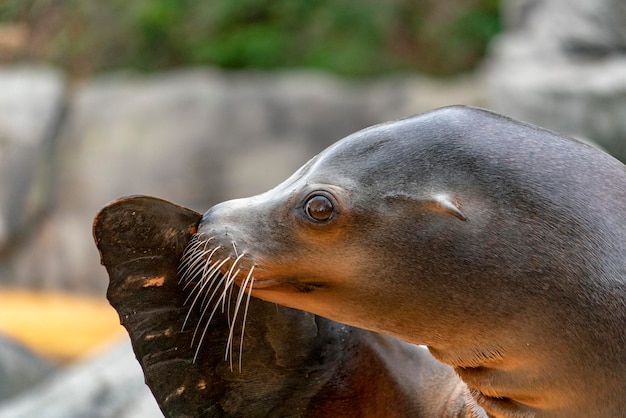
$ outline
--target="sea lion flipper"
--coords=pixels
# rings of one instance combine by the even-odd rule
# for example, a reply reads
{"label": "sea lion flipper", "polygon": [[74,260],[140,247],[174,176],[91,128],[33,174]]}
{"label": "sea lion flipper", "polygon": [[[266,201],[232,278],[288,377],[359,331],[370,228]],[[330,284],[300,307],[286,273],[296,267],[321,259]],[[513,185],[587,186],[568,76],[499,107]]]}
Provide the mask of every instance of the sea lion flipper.
{"label": "sea lion flipper", "polygon": [[129,333],[134,351],[143,369],[146,381],[164,414],[168,416],[197,415],[212,411],[208,416],[220,416],[215,412],[218,407],[210,401],[210,390],[199,390],[198,383],[206,379],[200,363],[193,364],[190,360],[193,355],[190,332],[181,332],[182,322],[187,312],[183,307],[184,297],[178,285],[177,273],[178,261],[200,218],[200,214],[160,199],[143,196],[118,199],[101,210],[94,220],[93,232],[95,241],[101,256],[101,261],[108,271],[110,280],[107,297],[120,316],[120,321]]}
{"label": "sea lion flipper", "polygon": [[[146,196],[131,196],[118,199],[101,209],[94,219],[93,228],[93,236],[101,257],[101,262],[105,267],[120,263],[131,262],[135,257],[160,256],[167,254],[171,257],[179,259],[191,236],[196,231],[201,215],[194,211],[158,198]],[[164,245],[168,245],[170,251],[165,251]]]}

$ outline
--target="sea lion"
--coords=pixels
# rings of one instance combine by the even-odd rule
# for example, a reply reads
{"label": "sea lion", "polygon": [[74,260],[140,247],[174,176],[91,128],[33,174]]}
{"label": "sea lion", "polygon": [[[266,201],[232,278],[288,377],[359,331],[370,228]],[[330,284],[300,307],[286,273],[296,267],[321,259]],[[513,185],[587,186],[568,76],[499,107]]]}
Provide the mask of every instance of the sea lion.
{"label": "sea lion", "polygon": [[[458,379],[451,368],[435,361],[425,349],[403,342],[396,338],[348,326],[308,313],[283,307],[254,298],[249,301],[242,351],[235,347],[233,355],[244,357],[225,360],[225,349],[233,340],[231,335],[243,335],[242,321],[217,313],[208,327],[200,309],[190,309],[191,304],[185,302],[193,292],[181,284],[177,271],[183,251],[196,231],[201,215],[189,209],[152,197],[136,196],[118,200],[104,207],[94,219],[94,237],[110,279],[107,296],[130,336],[134,351],[143,369],[146,381],[165,416],[170,417],[364,417],[421,417],[444,416],[447,410],[465,410],[464,399],[460,398],[453,405],[446,402],[458,388]],[[193,334],[206,332],[201,343]]]}
{"label": "sea lion", "polygon": [[[204,213],[186,262],[188,275],[200,263],[210,263],[235,284],[258,298],[313,313],[348,325],[395,336],[410,343],[426,345],[433,357],[452,367],[461,378],[473,411],[448,411],[450,415],[485,417],[617,417],[626,410],[626,166],[603,152],[560,135],[482,109],[454,106],[365,129],[342,139],[309,161],[282,184],[261,195],[219,203]],[[461,390],[450,396],[464,397]]]}

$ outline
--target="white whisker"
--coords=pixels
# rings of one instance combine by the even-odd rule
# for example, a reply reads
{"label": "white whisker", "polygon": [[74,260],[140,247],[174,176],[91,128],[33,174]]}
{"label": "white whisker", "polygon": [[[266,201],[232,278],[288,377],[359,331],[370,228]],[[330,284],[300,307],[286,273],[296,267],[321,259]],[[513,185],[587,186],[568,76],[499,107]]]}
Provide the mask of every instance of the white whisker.
{"label": "white whisker", "polygon": [[246,281],[250,280],[250,284],[249,288],[242,322],[241,337],[240,342],[238,363],[239,369],[240,374],[242,370],[243,343],[244,339],[246,321],[249,307],[250,299],[254,282],[254,277],[252,277],[253,269],[254,271],[254,266],[252,266],[247,276]]}
{"label": "white whisker", "polygon": [[196,253],[191,254],[185,262],[186,263],[184,268],[181,275],[179,272],[179,283],[187,282],[191,279],[196,276],[198,271],[203,264],[203,261],[207,253],[206,247],[200,251],[198,246],[196,249]]}
{"label": "white whisker", "polygon": [[[206,323],[206,325],[200,337],[196,351],[193,360],[195,362],[199,353],[201,347],[202,341],[203,341],[207,331],[208,331],[209,325],[212,319],[220,305],[219,300],[215,304],[213,309]],[[192,344],[195,339],[197,330],[200,324],[200,320],[192,337]],[[211,300],[217,291],[217,287],[211,297]],[[226,278],[224,277],[221,279],[223,280]],[[204,311],[202,315],[204,317]],[[208,309],[208,304],[207,307]]]}
{"label": "white whisker", "polygon": [[[216,277],[222,277],[217,283],[213,292],[207,302],[206,296],[209,292],[199,291],[198,296],[204,293],[205,297],[200,309],[201,313],[192,338],[192,345],[198,330],[198,328],[201,324],[203,318],[209,306],[211,301],[217,292],[221,283],[224,279],[224,277],[216,274]],[[228,261],[228,259],[224,259],[215,266],[214,272],[218,272],[220,267]],[[197,296],[190,308],[186,318],[184,323],[186,323],[193,308],[197,300]],[[212,284],[213,280],[204,282],[203,289],[207,286],[209,286],[209,291],[213,287]],[[206,325],[209,326],[210,318]]]}
{"label": "white whisker", "polygon": [[197,250],[204,244],[206,249],[207,242],[202,242],[197,235],[193,236],[183,254],[181,258],[181,262],[178,268],[177,272],[179,276],[185,271],[189,269],[190,264],[192,264],[197,256],[201,256],[202,252]]}
{"label": "white whisker", "polygon": [[239,290],[232,318],[229,322],[229,334],[227,342],[226,350],[225,355],[225,360],[228,360],[230,353],[230,367],[232,372],[232,354],[233,338],[237,315],[240,307],[242,298],[245,293],[244,290],[247,286],[248,282],[251,279],[249,273]]}
{"label": "white whisker", "polygon": [[[197,275],[200,270],[204,270],[201,276],[201,279],[205,277],[207,270],[207,266],[210,266],[210,262],[213,256],[221,247],[218,246],[211,251],[202,251],[201,256],[198,261],[194,262],[193,269],[193,274],[191,269],[186,272],[190,274],[185,274],[181,280],[185,279],[186,283],[183,287],[184,291],[188,286],[194,282],[193,278]],[[207,253],[208,252],[208,256],[204,257]],[[200,262],[204,259],[204,263]],[[187,278],[191,280],[186,280]]]}
{"label": "white whisker", "polygon": [[[197,360],[204,340],[214,317],[221,306],[221,313],[225,313],[229,329],[225,352],[225,360],[229,361],[230,370],[233,370],[234,335],[238,317],[243,310],[241,322],[241,336],[239,340],[239,355],[238,364],[240,373],[242,369],[243,346],[246,322],[250,303],[250,296],[254,282],[254,266],[248,271],[236,295],[233,294],[236,280],[241,274],[240,264],[246,253],[240,254],[235,243],[231,242],[234,257],[215,258],[222,246],[211,247],[210,243],[215,237],[203,238],[203,234],[195,234],[190,240],[181,257],[177,272],[179,279],[179,283],[187,294],[184,305],[189,305],[189,310],[184,319],[182,326],[183,331],[188,325],[193,311],[198,313],[198,319],[191,337],[191,343],[195,348],[193,362]],[[222,273],[221,269],[229,262],[232,262],[227,271]]]}
{"label": "white whisker", "polygon": [[181,257],[181,264],[179,265],[179,269],[183,268],[185,264],[185,260],[192,254],[196,251],[197,247],[199,247],[202,243],[199,238],[198,235],[193,235],[187,245]]}
{"label": "white whisker", "polygon": [[[188,296],[184,302],[186,305],[193,294],[205,288],[206,285],[211,283],[221,264],[211,265],[211,259],[215,251],[212,251],[208,258],[207,258],[203,264],[202,273],[197,281],[196,279],[193,288],[189,292]],[[184,291],[190,284],[194,283],[194,281],[189,281],[183,288]],[[224,260],[222,264],[226,262]],[[195,304],[195,298],[194,301]]]}
{"label": "white whisker", "polygon": [[241,255],[236,257],[231,267],[227,273],[226,275],[227,279],[225,283],[224,291],[224,295],[222,298],[222,311],[226,310],[225,309],[225,304],[226,300],[225,295],[226,292],[230,287],[234,281],[233,272],[239,262],[243,256],[243,254]]}
{"label": "white whisker", "polygon": [[[225,286],[222,296],[222,301],[226,300],[226,293],[228,293],[227,301],[225,304],[227,308],[226,313],[229,327],[231,325],[230,316],[230,311],[232,303],[231,304],[233,290],[234,286],[233,286],[236,278],[239,274],[241,270],[237,269],[234,273],[232,277]],[[224,312],[224,310],[221,311]]]}

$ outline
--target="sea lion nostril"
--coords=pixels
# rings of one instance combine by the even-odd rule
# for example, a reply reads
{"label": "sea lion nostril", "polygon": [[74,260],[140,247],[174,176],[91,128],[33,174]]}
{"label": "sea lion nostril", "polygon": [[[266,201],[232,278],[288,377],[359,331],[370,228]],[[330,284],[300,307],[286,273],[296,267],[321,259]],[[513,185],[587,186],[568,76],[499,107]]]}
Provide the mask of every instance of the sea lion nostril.
{"label": "sea lion nostril", "polygon": [[201,224],[210,223],[217,218],[224,215],[229,213],[232,208],[232,199],[231,201],[227,201],[216,204],[208,209],[203,215],[201,220]]}
{"label": "sea lion nostril", "polygon": [[209,209],[202,215],[201,221],[200,219],[200,224],[209,223],[214,212],[213,207]]}

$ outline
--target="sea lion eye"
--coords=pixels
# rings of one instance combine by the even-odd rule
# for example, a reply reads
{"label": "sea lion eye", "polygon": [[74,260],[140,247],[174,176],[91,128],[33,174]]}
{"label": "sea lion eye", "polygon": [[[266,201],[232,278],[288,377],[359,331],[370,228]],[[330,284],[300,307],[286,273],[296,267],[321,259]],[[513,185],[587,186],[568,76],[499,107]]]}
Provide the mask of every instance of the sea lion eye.
{"label": "sea lion eye", "polygon": [[314,195],[308,199],[305,205],[305,211],[308,216],[312,219],[316,221],[321,222],[329,220],[332,216],[334,212],[333,204],[329,198],[325,196],[321,195]]}

